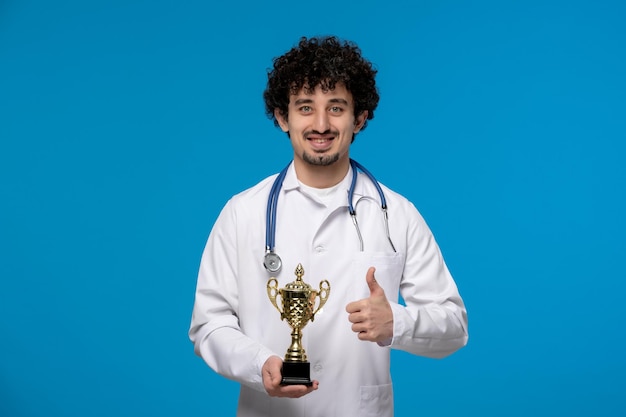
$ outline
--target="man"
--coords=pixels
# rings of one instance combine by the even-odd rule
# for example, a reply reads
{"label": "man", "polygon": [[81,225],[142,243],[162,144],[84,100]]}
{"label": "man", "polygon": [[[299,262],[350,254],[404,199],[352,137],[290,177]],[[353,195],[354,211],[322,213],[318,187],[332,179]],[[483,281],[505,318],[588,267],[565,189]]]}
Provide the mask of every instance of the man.
{"label": "man", "polygon": [[[301,39],[298,45],[274,61],[264,96],[268,115],[289,137],[294,153],[276,201],[275,252],[280,254],[284,267],[278,272],[268,272],[263,267],[267,204],[276,175],[233,197],[225,206],[211,232],[201,261],[190,333],[196,351],[215,372],[241,383],[238,417],[349,416],[393,416],[393,398],[390,371],[390,347],[423,356],[441,358],[466,345],[468,336],[466,310],[431,232],[413,205],[400,195],[381,185],[388,212],[382,212],[381,199],[375,183],[359,171],[350,201],[348,197],[356,168],[349,158],[350,144],[373,116],[379,98],[375,85],[375,71],[356,45],[333,37]],[[268,299],[267,281],[274,276],[282,286],[292,281],[297,264],[304,266],[303,280],[313,286],[327,278],[332,290],[325,305],[305,328],[302,343],[311,366],[311,385],[281,385],[282,358],[291,341],[290,329]],[[357,229],[350,214],[351,204],[357,214]],[[397,303],[399,292],[407,305]]]}

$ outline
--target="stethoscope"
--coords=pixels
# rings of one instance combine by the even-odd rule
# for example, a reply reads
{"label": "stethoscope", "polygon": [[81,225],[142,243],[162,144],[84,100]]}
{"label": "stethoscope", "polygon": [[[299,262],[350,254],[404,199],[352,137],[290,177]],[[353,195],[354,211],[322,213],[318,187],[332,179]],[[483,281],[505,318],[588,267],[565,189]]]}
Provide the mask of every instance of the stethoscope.
{"label": "stethoscope", "polygon": [[[275,180],[270,191],[267,205],[266,218],[266,248],[263,265],[269,272],[274,273],[279,272],[282,266],[282,261],[280,257],[275,251],[276,215],[277,211],[277,203],[281,188],[291,162],[278,174]],[[364,251],[364,244],[356,216],[355,204],[353,206],[353,196],[358,174],[357,169],[362,171],[370,180],[376,188],[381,200],[381,205],[387,238],[394,252],[397,252],[390,236],[386,200],[383,191],[378,182],[372,174],[360,164],[352,159],[350,159],[350,163],[352,170],[352,179],[348,194],[348,199],[349,213],[355,226],[360,244],[360,251]]]}

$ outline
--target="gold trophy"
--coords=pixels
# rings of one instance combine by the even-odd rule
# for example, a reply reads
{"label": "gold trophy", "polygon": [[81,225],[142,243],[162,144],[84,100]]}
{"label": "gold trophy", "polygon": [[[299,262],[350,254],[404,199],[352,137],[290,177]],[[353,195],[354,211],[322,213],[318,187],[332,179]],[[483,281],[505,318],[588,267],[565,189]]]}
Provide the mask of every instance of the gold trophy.
{"label": "gold trophy", "polygon": [[[326,280],[320,281],[319,291],[312,289],[310,285],[303,281],[304,269],[300,263],[295,270],[296,280],[288,284],[284,288],[278,289],[278,282],[275,277],[270,278],[267,284],[267,290],[270,301],[281,314],[281,320],[285,319],[292,329],[291,342],[284,359],[282,371],[282,385],[304,385],[311,386],[312,382],[310,378],[310,364],[301,343],[302,337],[302,330],[309,321],[314,321],[314,316],[323,306],[328,298],[330,291],[330,283]],[[282,309],[277,303],[276,299],[280,294]],[[319,304],[315,309],[316,297],[319,297]]]}

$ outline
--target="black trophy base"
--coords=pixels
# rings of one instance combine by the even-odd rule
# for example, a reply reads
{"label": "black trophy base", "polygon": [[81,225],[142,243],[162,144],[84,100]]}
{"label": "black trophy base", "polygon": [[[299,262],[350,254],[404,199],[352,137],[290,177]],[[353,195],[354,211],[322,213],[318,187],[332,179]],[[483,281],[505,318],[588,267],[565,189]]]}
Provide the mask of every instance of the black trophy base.
{"label": "black trophy base", "polygon": [[290,362],[284,361],[282,368],[282,376],[281,385],[301,385],[312,386],[312,382],[310,378],[310,362]]}

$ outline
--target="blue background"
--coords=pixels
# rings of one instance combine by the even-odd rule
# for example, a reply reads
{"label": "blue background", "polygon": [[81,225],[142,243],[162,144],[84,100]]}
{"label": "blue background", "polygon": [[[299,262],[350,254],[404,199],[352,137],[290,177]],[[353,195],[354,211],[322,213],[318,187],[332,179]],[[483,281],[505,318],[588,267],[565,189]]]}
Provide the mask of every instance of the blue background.
{"label": "blue background", "polygon": [[340,2],[58,1],[3,0],[0,4],[0,416],[20,417],[234,415],[238,386],[212,372],[193,352],[187,334],[200,255],[213,222],[228,197],[283,167],[292,154],[288,140],[264,115],[262,93],[271,59],[289,49],[303,35],[335,34],[355,41],[379,70],[380,106],[373,121],[354,143],[352,154],[386,184],[413,200],[431,226],[467,304],[470,321],[470,345],[441,362],[394,351],[393,360],[397,416],[432,415],[530,416],[622,416],[626,414],[624,284],[626,169],[626,3],[619,1],[344,1]]}

